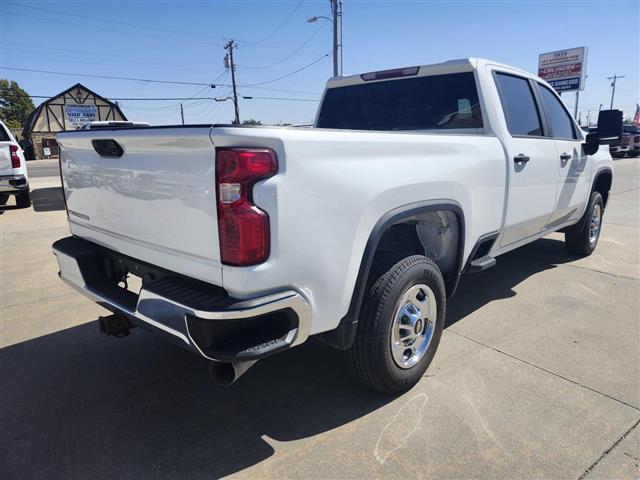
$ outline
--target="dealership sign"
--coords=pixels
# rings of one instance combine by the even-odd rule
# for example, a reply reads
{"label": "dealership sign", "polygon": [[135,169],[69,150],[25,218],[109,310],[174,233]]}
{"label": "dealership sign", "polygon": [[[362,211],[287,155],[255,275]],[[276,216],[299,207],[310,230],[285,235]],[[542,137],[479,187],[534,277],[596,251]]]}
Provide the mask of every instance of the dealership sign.
{"label": "dealership sign", "polygon": [[586,47],[581,47],[570,49],[557,51],[541,54],[539,57],[538,76],[547,81],[557,92],[583,90],[586,73],[586,65],[587,51]]}
{"label": "dealership sign", "polygon": [[65,105],[66,123],[68,129],[75,128],[79,128],[86,124],[96,120],[96,105],[84,104],[69,104]]}

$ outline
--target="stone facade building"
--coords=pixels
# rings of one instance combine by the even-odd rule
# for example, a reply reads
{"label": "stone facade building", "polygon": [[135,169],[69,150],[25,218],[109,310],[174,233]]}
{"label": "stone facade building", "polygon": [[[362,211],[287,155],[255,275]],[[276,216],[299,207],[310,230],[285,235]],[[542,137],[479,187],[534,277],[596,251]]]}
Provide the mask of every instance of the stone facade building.
{"label": "stone facade building", "polygon": [[56,133],[65,130],[75,130],[92,121],[124,121],[126,118],[117,104],[110,101],[78,83],[66,90],[40,104],[30,115],[22,132],[22,139],[29,140],[37,159],[48,158],[58,158],[58,147],[55,138]]}

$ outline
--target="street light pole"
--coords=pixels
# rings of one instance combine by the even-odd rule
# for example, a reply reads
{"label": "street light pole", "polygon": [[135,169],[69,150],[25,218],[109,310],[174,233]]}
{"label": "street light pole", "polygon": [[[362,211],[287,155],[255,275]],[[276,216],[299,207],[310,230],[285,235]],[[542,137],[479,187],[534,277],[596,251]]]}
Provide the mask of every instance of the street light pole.
{"label": "street light pole", "polygon": [[333,76],[342,76],[343,69],[342,68],[342,0],[330,0],[332,14],[332,18],[325,16],[314,16],[307,20],[308,23],[314,23],[321,19],[327,20],[333,24]]}
{"label": "street light pole", "polygon": [[342,0],[330,0],[333,17],[333,76],[342,76]]}

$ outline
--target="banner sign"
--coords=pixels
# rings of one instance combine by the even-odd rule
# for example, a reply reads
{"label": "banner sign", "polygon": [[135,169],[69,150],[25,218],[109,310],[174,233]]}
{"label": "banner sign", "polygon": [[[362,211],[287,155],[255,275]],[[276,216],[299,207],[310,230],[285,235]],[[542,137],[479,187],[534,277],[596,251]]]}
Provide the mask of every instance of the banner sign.
{"label": "banner sign", "polygon": [[587,51],[586,47],[579,47],[570,49],[557,51],[541,54],[539,57],[538,76],[547,81],[557,92],[583,90],[586,73],[586,65]]}
{"label": "banner sign", "polygon": [[88,123],[95,121],[97,116],[96,105],[86,104],[74,104],[70,105],[65,105],[65,109],[67,129],[79,128]]}

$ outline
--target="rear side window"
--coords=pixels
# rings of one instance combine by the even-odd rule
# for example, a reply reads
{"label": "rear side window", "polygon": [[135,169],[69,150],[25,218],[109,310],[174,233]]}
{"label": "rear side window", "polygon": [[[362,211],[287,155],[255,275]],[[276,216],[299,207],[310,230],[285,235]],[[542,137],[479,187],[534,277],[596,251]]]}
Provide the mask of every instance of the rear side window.
{"label": "rear side window", "polygon": [[319,128],[349,129],[391,131],[413,130],[476,129],[483,128],[483,122],[474,75],[469,72],[375,82],[329,89],[325,94],[317,124]]}
{"label": "rear side window", "polygon": [[528,80],[518,77],[506,74],[496,73],[496,79],[502,106],[506,119],[507,126],[511,135],[526,136],[542,136],[542,128],[539,114],[530,85]]}
{"label": "rear side window", "polygon": [[8,133],[2,125],[0,125],[0,141],[10,141],[10,137],[9,137]]}
{"label": "rear side window", "polygon": [[576,138],[571,118],[561,103],[553,93],[544,85],[538,84],[542,103],[551,132],[550,133],[553,138],[568,139],[574,139]]}

